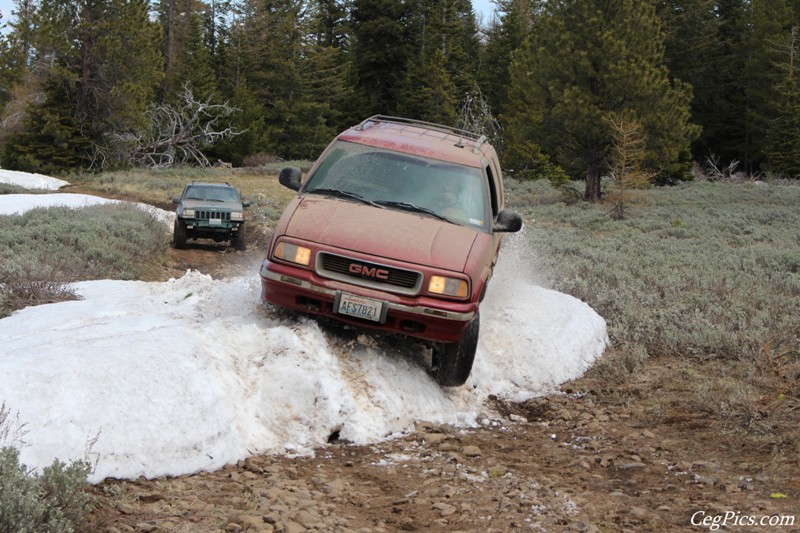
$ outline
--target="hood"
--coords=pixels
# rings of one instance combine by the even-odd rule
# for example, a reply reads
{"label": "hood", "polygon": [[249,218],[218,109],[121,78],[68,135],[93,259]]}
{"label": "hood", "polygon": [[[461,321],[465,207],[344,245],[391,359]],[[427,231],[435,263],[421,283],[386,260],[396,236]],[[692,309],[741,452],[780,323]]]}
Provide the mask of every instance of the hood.
{"label": "hood", "polygon": [[469,253],[478,234],[476,230],[442,221],[426,215],[317,196],[307,196],[300,198],[285,231],[287,236],[381,257],[454,271],[463,272]]}

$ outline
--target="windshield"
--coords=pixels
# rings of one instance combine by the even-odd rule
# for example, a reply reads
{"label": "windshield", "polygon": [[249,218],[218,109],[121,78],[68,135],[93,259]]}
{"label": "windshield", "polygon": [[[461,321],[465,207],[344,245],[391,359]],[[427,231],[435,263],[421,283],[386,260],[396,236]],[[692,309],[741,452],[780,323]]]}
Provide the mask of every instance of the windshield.
{"label": "windshield", "polygon": [[219,202],[238,202],[239,198],[235,190],[231,188],[199,185],[189,185],[186,190],[183,198],[187,200],[197,200]]}
{"label": "windshield", "polygon": [[488,215],[484,180],[480,169],[348,142],[339,141],[332,148],[316,170],[308,179],[303,189],[303,193],[329,194],[333,191],[338,191],[387,208],[427,213],[458,224],[485,228]]}

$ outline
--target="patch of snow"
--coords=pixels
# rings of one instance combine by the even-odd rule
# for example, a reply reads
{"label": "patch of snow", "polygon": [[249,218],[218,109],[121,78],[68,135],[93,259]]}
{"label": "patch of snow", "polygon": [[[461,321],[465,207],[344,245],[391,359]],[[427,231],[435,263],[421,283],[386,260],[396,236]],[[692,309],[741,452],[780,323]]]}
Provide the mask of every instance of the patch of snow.
{"label": "patch of snow", "polygon": [[336,431],[340,439],[359,444],[379,442],[412,430],[419,420],[474,428],[490,417],[485,406],[490,394],[517,400],[543,394],[564,381],[577,377],[604,351],[607,341],[605,322],[589,306],[569,296],[539,287],[521,275],[525,234],[517,234],[501,258],[481,312],[482,328],[473,375],[463,388],[441,389],[426,372],[425,351],[419,344],[362,333],[356,337],[321,327],[315,320],[280,312],[261,303],[258,264],[247,275],[221,280],[193,271],[165,282],[95,280],[73,284],[81,300],[25,308],[0,321],[0,402],[27,427],[20,453],[23,464],[41,469],[57,458],[66,462],[87,457],[95,466],[90,480],[178,475],[219,468],[256,453],[308,454],[325,445]]}

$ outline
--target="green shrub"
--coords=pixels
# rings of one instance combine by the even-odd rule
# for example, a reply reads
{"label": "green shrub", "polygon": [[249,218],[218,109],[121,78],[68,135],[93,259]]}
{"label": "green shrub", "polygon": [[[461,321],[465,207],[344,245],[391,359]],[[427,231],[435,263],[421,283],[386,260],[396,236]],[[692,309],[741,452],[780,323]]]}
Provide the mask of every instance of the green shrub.
{"label": "green shrub", "polygon": [[85,461],[75,461],[68,465],[56,460],[39,474],[19,462],[19,452],[15,446],[23,445],[24,427],[2,402],[0,406],[0,533],[72,532],[77,524],[81,523],[86,512],[90,510],[92,500],[86,490],[86,480],[91,471],[90,465]]}
{"label": "green shrub", "polygon": [[[573,205],[555,200],[553,191],[535,184],[511,185],[509,195],[510,206],[522,212],[528,223],[520,236],[531,250],[529,264],[540,283],[588,302],[606,321],[612,346],[591,372],[600,390],[635,379],[649,379],[641,375],[650,358],[671,357],[697,366],[701,380],[683,381],[677,374],[665,379],[670,387],[680,387],[680,404],[689,411],[716,419],[726,426],[732,422],[752,437],[759,435],[790,450],[800,434],[792,420],[800,406],[800,320],[800,240],[796,231],[800,224],[800,186],[695,182],[647,191],[650,203],[644,208],[627,210],[628,220],[612,221],[606,215],[606,207],[583,202]],[[769,402],[769,417],[763,417],[764,402]],[[786,434],[782,438],[770,440],[766,435]]]}
{"label": "green shrub", "polygon": [[51,532],[66,533],[74,531],[74,527],[82,522],[85,513],[90,510],[91,500],[86,490],[86,480],[91,470],[88,463],[81,461],[76,461],[68,465],[56,460],[39,475],[19,462],[19,453],[14,447],[2,447],[0,451],[0,533],[32,533]]}
{"label": "green shrub", "polygon": [[166,226],[148,213],[128,204],[105,204],[76,209],[65,207],[37,208],[20,215],[0,216],[0,310],[1,316],[26,305],[59,301],[75,297],[67,283],[90,279],[136,279],[145,265],[166,247],[168,235]]}
{"label": "green shrub", "polygon": [[751,345],[763,344],[766,339],[781,337],[795,342],[800,332],[796,317],[800,315],[800,246],[795,228],[800,227],[800,188],[765,186],[698,183],[649,191],[652,205],[639,211],[632,210],[630,220],[612,221],[605,217],[602,207],[585,204],[568,207],[563,203],[528,203],[518,206],[534,221],[526,232],[536,253],[535,269],[552,288],[566,292],[590,303],[607,320],[612,341],[639,344],[650,354],[677,353],[741,357]]}

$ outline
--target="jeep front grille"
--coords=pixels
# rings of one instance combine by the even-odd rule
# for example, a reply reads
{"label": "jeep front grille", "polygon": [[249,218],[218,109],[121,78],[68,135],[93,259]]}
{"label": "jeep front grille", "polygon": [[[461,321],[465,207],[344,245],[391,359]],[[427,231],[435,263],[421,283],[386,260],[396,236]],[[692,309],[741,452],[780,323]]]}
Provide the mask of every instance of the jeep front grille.
{"label": "jeep front grille", "polygon": [[200,220],[218,219],[225,220],[229,221],[231,216],[231,212],[225,212],[206,210],[195,210],[195,219]]}
{"label": "jeep front grille", "polygon": [[324,252],[318,255],[316,266],[317,273],[326,277],[362,286],[404,294],[413,295],[418,293],[423,277],[421,273],[389,266],[372,263]]}

